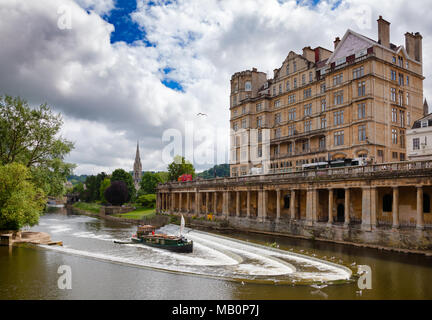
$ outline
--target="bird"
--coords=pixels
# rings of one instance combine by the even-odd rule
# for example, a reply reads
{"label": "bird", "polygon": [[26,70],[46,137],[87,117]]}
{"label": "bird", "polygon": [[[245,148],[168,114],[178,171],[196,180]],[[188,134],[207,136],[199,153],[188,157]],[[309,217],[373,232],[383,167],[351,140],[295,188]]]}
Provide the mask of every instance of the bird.
{"label": "bird", "polygon": [[242,285],[246,285],[245,284],[242,280],[241,283]]}
{"label": "bird", "polygon": [[208,115],[200,112],[196,115],[199,116],[206,116]]}
{"label": "bird", "polygon": [[329,285],[324,285],[326,284],[322,285],[312,284],[311,287],[316,289],[320,290],[328,286]]}

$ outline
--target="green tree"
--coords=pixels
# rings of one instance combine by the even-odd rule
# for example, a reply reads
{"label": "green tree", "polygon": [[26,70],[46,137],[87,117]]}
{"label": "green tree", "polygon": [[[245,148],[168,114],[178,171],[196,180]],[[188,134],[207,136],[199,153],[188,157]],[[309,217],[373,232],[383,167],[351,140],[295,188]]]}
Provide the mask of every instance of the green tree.
{"label": "green tree", "polygon": [[195,170],[192,164],[188,161],[186,161],[184,157],[178,155],[174,157],[174,161],[170,164],[168,166],[168,180],[171,181],[177,181],[178,177],[179,177],[184,174],[192,174],[192,176],[195,176]]}
{"label": "green tree", "polygon": [[35,187],[31,180],[31,173],[28,168],[21,164],[15,163],[11,163],[0,167],[0,229],[18,230],[26,225],[32,226],[38,223],[38,219],[44,208],[47,199],[42,189]]}
{"label": "green tree", "polygon": [[104,194],[106,189],[109,187],[110,187],[111,183],[110,178],[106,177],[101,184],[100,189],[100,198],[103,203],[105,203],[108,201],[105,198]]}
{"label": "green tree", "polygon": [[126,185],[128,190],[128,197],[127,201],[135,200],[134,199],[136,194],[136,190],[133,181],[132,175],[122,169],[117,169],[112,173],[111,180],[111,184],[115,181],[121,181],[125,182]]}
{"label": "green tree", "polygon": [[143,194],[155,194],[156,190],[157,184],[161,182],[160,178],[159,177],[156,173],[149,172],[145,172],[142,177],[142,179],[140,183],[140,192],[142,189]]}
{"label": "green tree", "polygon": [[85,194],[85,199],[83,199],[84,201],[91,202],[98,200],[101,200],[100,188],[103,181],[107,175],[103,172],[95,176],[93,175],[87,177],[85,183],[87,191]]}
{"label": "green tree", "polygon": [[165,171],[160,171],[162,172],[157,172],[155,173],[158,178],[159,179],[161,183],[165,183],[168,182],[169,177],[169,173]]}
{"label": "green tree", "polygon": [[0,165],[4,165],[16,162],[30,168],[32,180],[37,187],[43,189],[46,194],[53,196],[58,196],[64,194],[65,190],[63,185],[69,175],[71,175],[74,165],[64,162],[64,158],[73,148],[73,143],[63,138],[59,135],[63,122],[60,114],[54,114],[45,103],[34,109],[30,108],[27,102],[18,97],[0,96]]}

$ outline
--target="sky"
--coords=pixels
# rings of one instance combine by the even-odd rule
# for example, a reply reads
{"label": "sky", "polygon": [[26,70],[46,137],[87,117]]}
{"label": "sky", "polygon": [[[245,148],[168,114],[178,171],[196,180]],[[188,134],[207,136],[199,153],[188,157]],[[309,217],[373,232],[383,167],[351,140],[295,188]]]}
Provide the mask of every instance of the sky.
{"label": "sky", "polygon": [[[379,15],[391,23],[391,42],[397,45],[405,45],[404,32],[420,32],[423,37],[424,77],[424,95],[432,101],[431,56],[427,54],[432,48],[432,20],[432,3],[428,0],[405,1],[345,0],[187,0],[0,0],[0,94],[24,97],[33,107],[47,102],[55,112],[62,113],[64,124],[61,135],[75,143],[75,148],[65,160],[77,164],[74,174],[96,174],[103,171],[109,173],[118,168],[132,171],[137,141],[139,141],[143,170],[165,170],[170,159],[179,150],[184,150],[187,159],[193,162],[199,171],[220,163],[228,163],[229,133],[229,92],[231,75],[239,71],[255,68],[271,77],[273,69],[278,68],[291,50],[301,54],[304,46],[332,48],[335,37],[341,37],[350,29],[377,40],[377,19]],[[174,145],[179,149],[169,150]]]}

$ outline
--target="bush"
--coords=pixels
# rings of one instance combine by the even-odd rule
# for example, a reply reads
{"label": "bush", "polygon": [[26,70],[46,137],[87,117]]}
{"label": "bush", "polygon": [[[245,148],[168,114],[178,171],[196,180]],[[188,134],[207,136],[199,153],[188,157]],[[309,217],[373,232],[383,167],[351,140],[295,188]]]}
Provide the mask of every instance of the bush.
{"label": "bush", "polygon": [[109,187],[105,190],[104,195],[105,198],[110,204],[119,206],[127,202],[128,198],[128,189],[126,183],[122,181],[113,181],[110,187]]}
{"label": "bush", "polygon": [[141,195],[136,201],[138,204],[146,208],[154,208],[156,204],[156,195],[154,194],[144,194],[146,195]]}

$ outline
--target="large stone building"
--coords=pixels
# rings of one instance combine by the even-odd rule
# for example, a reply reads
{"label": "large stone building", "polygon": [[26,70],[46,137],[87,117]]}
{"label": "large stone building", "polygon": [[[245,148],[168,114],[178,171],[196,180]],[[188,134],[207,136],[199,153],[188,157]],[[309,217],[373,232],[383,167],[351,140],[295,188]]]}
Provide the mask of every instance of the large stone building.
{"label": "large stone building", "polygon": [[407,131],[407,140],[408,156],[409,160],[415,161],[422,160],[432,160],[432,113],[414,122],[413,128]]}
{"label": "large stone building", "polygon": [[407,160],[405,139],[406,132],[423,113],[422,36],[418,33],[405,33],[405,45],[397,46],[390,42],[390,24],[380,16],[378,20],[378,41],[373,40],[351,30],[347,31],[342,39],[336,38],[333,52],[321,47],[305,47],[301,55],[291,51],[278,69],[274,70],[273,78],[268,80],[266,74],[254,69],[236,73],[231,78],[230,108],[232,136],[230,154],[231,176],[247,175],[255,167],[264,167],[262,160],[267,159],[267,168],[274,172],[285,172],[307,163],[346,158],[367,158],[373,163],[395,162]]}

